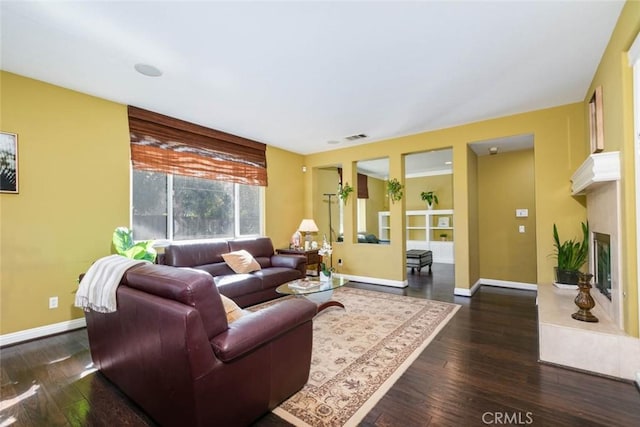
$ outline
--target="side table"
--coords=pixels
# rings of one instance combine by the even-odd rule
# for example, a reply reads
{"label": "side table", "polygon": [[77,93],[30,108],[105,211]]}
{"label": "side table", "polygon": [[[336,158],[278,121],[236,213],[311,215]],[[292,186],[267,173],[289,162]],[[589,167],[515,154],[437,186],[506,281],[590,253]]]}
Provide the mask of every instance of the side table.
{"label": "side table", "polygon": [[306,257],[307,267],[314,265],[316,265],[317,274],[319,277],[320,271],[320,265],[322,261],[322,256],[318,254],[319,249],[312,249],[306,250],[302,249],[295,249],[286,248],[282,249],[278,249],[275,251],[279,254],[288,255],[302,255]]}

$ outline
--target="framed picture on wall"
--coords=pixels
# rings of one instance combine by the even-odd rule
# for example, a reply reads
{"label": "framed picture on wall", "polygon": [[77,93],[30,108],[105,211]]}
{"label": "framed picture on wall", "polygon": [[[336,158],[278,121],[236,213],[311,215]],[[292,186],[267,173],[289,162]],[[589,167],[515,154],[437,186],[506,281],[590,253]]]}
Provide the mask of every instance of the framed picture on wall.
{"label": "framed picture on wall", "polygon": [[0,132],[0,192],[18,194],[18,157],[17,134],[4,132]]}
{"label": "framed picture on wall", "polygon": [[590,136],[590,141],[591,153],[598,153],[604,151],[604,139],[603,116],[602,86],[598,86],[595,90],[589,102],[589,114]]}
{"label": "framed picture on wall", "polygon": [[439,217],[438,220],[438,227],[449,227],[450,225],[449,217]]}

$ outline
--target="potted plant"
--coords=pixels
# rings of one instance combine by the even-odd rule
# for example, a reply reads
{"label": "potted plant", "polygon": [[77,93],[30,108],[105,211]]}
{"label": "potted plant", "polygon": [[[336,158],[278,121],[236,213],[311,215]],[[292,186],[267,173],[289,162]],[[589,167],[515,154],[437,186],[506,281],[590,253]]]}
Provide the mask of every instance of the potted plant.
{"label": "potted plant", "polygon": [[[320,278],[319,276],[320,281],[329,281],[332,277],[333,267],[327,267],[327,265],[324,260],[320,264]],[[329,257],[331,265],[332,264],[331,257],[332,252],[332,248],[327,241],[326,236],[324,236],[323,241],[322,247],[319,249],[318,254],[323,257]]]}
{"label": "potted plant", "polygon": [[340,186],[338,190],[338,195],[341,200],[343,200],[343,201],[345,205],[349,196],[354,190],[352,186],[351,187],[348,183],[344,183],[346,184]]}
{"label": "potted plant", "polygon": [[387,183],[387,191],[392,202],[393,203],[402,199],[403,195],[403,186],[398,180],[394,178],[395,179],[390,179]]}
{"label": "potted plant", "polygon": [[556,283],[575,285],[577,286],[581,268],[587,262],[588,252],[589,230],[588,224],[581,223],[583,233],[583,237],[581,243],[572,239],[560,242],[559,236],[556,224],[553,225],[554,252],[553,255],[557,260],[557,265],[555,268],[555,273]]}
{"label": "potted plant", "polygon": [[439,235],[442,241],[446,241],[448,236],[447,235],[446,233],[442,233]]}
{"label": "potted plant", "polygon": [[134,242],[131,229],[130,231],[127,227],[119,227],[115,229],[112,238],[113,246],[117,254],[133,259],[147,260],[153,263],[156,259],[157,253],[153,246],[153,240],[147,241]]}
{"label": "potted plant", "polygon": [[427,191],[421,193],[421,199],[427,203],[427,207],[428,209],[432,209],[435,204],[436,206],[439,202],[438,198],[434,191]]}

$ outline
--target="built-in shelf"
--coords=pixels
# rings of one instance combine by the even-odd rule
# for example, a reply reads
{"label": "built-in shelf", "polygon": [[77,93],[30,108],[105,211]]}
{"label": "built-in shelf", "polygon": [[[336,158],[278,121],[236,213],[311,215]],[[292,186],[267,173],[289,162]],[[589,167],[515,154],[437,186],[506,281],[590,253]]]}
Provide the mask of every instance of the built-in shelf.
{"label": "built-in shelf", "polygon": [[[454,263],[454,243],[453,210],[437,210],[412,210],[406,211],[406,246],[407,250],[413,249],[432,250],[433,262],[450,263]],[[389,211],[383,211],[378,213],[379,217],[379,234],[381,239],[390,239],[389,215]],[[446,237],[440,237],[442,233]]]}

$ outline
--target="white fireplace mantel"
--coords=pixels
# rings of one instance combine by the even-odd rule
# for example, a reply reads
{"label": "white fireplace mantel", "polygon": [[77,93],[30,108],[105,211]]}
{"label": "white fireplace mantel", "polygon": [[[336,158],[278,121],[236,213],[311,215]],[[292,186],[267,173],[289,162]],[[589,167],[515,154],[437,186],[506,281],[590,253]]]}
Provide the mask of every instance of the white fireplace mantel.
{"label": "white fireplace mantel", "polygon": [[572,183],[572,195],[583,195],[603,182],[615,181],[620,179],[620,164],[619,151],[613,152],[605,152],[590,155],[573,175],[571,179]]}

